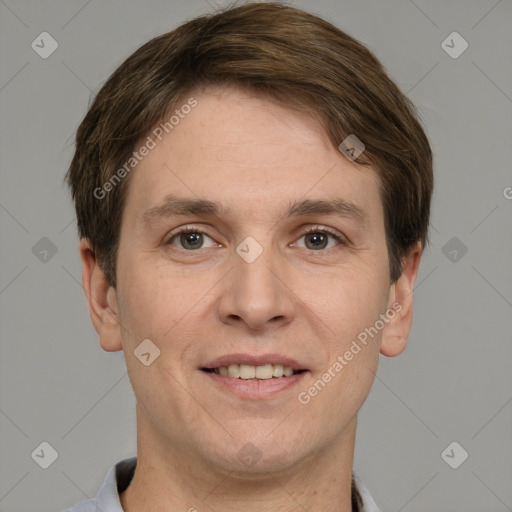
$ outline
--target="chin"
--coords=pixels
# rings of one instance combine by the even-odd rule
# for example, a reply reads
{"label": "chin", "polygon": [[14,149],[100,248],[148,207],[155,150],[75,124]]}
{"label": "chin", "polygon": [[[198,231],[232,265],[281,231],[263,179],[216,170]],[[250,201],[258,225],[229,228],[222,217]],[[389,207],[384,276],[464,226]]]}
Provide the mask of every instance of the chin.
{"label": "chin", "polygon": [[270,435],[267,434],[273,430],[266,428],[252,433],[248,428],[244,435],[231,440],[227,445],[209,445],[207,456],[211,464],[228,473],[241,479],[253,479],[259,477],[268,479],[268,472],[283,472],[297,464],[313,452],[314,448],[304,443],[304,435],[298,431],[292,432],[283,430],[282,436]]}

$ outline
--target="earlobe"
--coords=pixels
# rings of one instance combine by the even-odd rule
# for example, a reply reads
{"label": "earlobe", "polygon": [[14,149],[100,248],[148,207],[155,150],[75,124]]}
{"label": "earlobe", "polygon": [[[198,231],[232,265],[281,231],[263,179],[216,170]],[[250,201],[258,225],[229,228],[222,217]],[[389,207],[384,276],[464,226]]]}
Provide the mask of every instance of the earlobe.
{"label": "earlobe", "polygon": [[82,263],[82,284],[88,303],[91,319],[94,327],[100,338],[100,345],[106,351],[117,351],[122,350],[122,346],[120,328],[118,321],[118,307],[116,298],[115,289],[108,285],[106,278],[95,257],[90,241],[86,238],[82,238],[79,244],[79,250]]}
{"label": "earlobe", "polygon": [[395,313],[383,329],[380,348],[380,353],[388,357],[393,357],[399,355],[404,351],[412,324],[413,316],[413,291],[419,267],[422,251],[422,246],[418,243],[409,252],[403,260],[402,273],[395,283],[391,287],[389,296],[388,311],[394,310]]}
{"label": "earlobe", "polygon": [[394,357],[401,354],[405,349],[407,341],[407,338],[399,336],[395,336],[387,335],[383,334],[380,350],[381,354],[388,357]]}

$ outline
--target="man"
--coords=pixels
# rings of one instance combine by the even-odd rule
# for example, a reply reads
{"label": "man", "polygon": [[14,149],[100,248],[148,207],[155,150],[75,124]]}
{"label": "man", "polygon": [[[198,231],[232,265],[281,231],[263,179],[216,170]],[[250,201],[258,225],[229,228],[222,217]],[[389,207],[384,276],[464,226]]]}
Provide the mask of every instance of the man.
{"label": "man", "polygon": [[136,399],[138,456],[113,465],[95,499],[68,510],[110,512],[236,510],[355,512],[378,511],[368,491],[353,473],[357,413],[370,391],[380,355],[395,356],[403,352],[412,321],[413,289],[427,235],[433,182],[431,149],[413,108],[368,49],[322,19],[283,4],[256,2],[195,19],[143,45],[119,67],[103,86],[78,130],[75,154],[67,175],[77,213],[84,286],[92,321],[105,351],[123,350]]}

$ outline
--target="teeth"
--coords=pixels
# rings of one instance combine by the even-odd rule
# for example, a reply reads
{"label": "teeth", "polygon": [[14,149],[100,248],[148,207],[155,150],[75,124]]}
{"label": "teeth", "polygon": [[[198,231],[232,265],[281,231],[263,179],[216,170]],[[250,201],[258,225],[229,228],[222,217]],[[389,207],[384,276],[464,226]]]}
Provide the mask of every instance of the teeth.
{"label": "teeth", "polygon": [[265,364],[267,365],[257,366],[255,369],[255,377],[259,379],[271,379],[273,376],[273,368],[271,364]]}
{"label": "teeth", "polygon": [[284,370],[283,366],[278,364],[279,365],[273,365],[273,369],[272,374],[273,377],[282,377],[284,374]]}
{"label": "teeth", "polygon": [[236,364],[230,364],[228,368],[228,376],[234,378],[240,378],[240,365]]}
{"label": "teeth", "polygon": [[256,374],[256,368],[253,366],[245,365],[241,364],[240,366],[239,364],[240,372],[240,378],[243,379],[251,379],[255,378]]}
{"label": "teeth", "polygon": [[293,373],[293,369],[289,367],[283,367],[283,372],[285,377],[291,376]]}
{"label": "teeth", "polygon": [[228,376],[234,378],[240,378],[245,380],[250,379],[255,379],[267,380],[273,378],[288,377],[294,374],[294,370],[290,367],[277,364],[276,365],[268,364],[258,366],[254,366],[242,364],[232,364],[227,367],[221,367],[214,369],[214,372],[224,376]]}

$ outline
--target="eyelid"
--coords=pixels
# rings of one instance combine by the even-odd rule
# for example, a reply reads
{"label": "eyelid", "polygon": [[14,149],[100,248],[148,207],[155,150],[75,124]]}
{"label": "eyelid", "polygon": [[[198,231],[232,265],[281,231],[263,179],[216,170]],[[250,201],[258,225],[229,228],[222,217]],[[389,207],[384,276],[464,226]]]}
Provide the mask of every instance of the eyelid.
{"label": "eyelid", "polygon": [[302,235],[309,233],[322,232],[324,232],[332,235],[336,238],[339,238],[344,240],[348,242],[348,238],[341,232],[333,228],[328,227],[320,225],[317,224],[309,228],[308,228],[304,231],[302,231]]}

